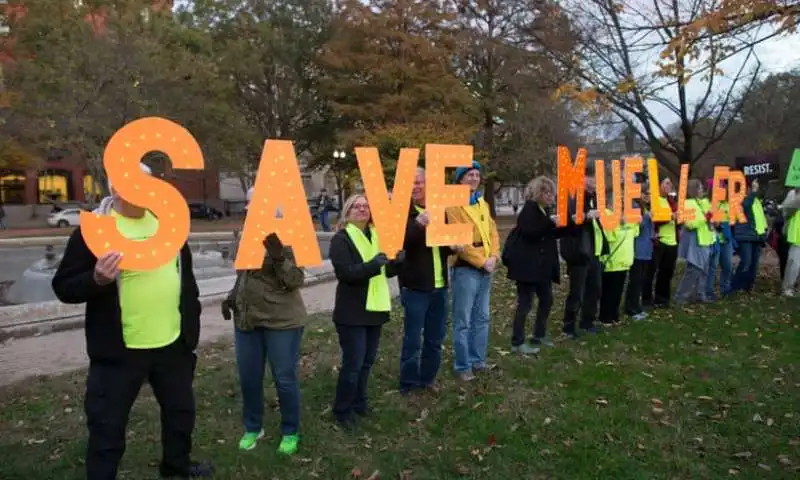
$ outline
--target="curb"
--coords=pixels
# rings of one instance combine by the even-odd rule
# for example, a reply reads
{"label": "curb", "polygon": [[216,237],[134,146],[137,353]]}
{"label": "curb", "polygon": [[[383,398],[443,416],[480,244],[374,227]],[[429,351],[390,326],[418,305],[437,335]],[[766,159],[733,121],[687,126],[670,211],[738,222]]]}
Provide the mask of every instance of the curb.
{"label": "curb", "polygon": [[[77,307],[72,310],[80,309],[80,313],[64,313],[63,315],[12,324],[5,327],[0,327],[0,343],[15,339],[27,338],[83,328],[84,322],[84,307]],[[201,307],[205,308],[219,303],[226,298],[228,291],[215,291],[200,296]],[[307,278],[302,288],[306,288],[323,283],[335,281],[335,276],[332,271]]]}

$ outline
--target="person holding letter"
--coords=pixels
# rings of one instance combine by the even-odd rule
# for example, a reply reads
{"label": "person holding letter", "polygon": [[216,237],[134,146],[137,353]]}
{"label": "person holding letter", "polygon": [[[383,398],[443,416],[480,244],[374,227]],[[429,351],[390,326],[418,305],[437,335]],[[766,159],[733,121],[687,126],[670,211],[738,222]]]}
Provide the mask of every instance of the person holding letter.
{"label": "person holding letter", "polygon": [[391,295],[388,279],[396,274],[398,265],[403,262],[404,252],[400,251],[392,262],[381,249],[377,231],[373,223],[369,205],[365,194],[356,194],[347,199],[342,209],[342,215],[337,232],[331,240],[329,255],[338,282],[332,319],[335,324],[341,350],[341,363],[333,407],[333,414],[338,424],[347,431],[355,426],[356,415],[363,416],[370,414],[368,402],[368,382],[372,367],[377,356],[382,327],[390,319]]}
{"label": "person holding letter", "polygon": [[[732,267],[733,252],[737,247],[733,232],[729,222],[729,205],[727,200],[721,200],[718,205],[718,209],[724,213],[722,221],[718,223],[713,223],[717,236],[717,240],[712,249],[709,261],[709,265],[706,286],[706,296],[709,300],[713,300],[717,299],[716,290],[717,267],[720,267],[719,285],[720,295],[727,295],[730,291]],[[710,179],[707,183],[709,195],[713,192],[713,179]],[[706,199],[707,208],[711,209],[711,202]],[[727,181],[722,185],[727,189]]]}
{"label": "person holding letter", "polygon": [[673,213],[672,218],[665,222],[654,222],[657,236],[654,247],[652,260],[645,275],[643,288],[642,303],[645,308],[654,307],[668,307],[671,296],[671,286],[678,255],[677,216],[677,203],[672,199],[673,187],[672,181],[666,177],[660,184],[660,195],[654,201],[658,201],[663,208],[669,208]]}
{"label": "person holding letter", "polygon": [[[603,326],[613,326],[619,322],[620,312],[620,306],[625,287],[625,282],[628,272],[634,263],[635,239],[639,235],[640,227],[639,223],[626,223],[622,217],[618,226],[612,230],[603,229],[608,243],[608,254],[601,256],[600,260],[602,264],[602,286],[600,300],[599,319]],[[607,197],[612,197],[610,188]],[[607,213],[611,213],[611,209],[607,209]]]}
{"label": "person holding letter", "polygon": [[750,178],[748,182],[749,191],[742,204],[743,209],[747,222],[735,224],[733,231],[738,247],[739,261],[731,283],[731,293],[739,291],[750,292],[754,285],[756,278],[762,250],[765,243],[768,224],[761,201],[758,196],[760,184],[757,178]]}
{"label": "person holding letter", "polygon": [[692,215],[689,211],[693,211],[694,218],[685,222],[681,230],[679,248],[679,257],[686,260],[686,270],[677,287],[674,298],[675,304],[684,305],[690,301],[692,295],[696,295],[699,300],[703,302],[709,301],[706,295],[706,282],[710,253],[716,234],[711,223],[711,211],[703,200],[704,191],[702,181],[693,178],[687,185],[687,198],[684,205],[684,209],[687,213],[687,217]]}
{"label": "person holding letter", "polygon": [[298,381],[298,364],[300,356],[300,347],[307,315],[300,291],[305,279],[304,270],[296,265],[292,249],[283,245],[274,232],[264,238],[265,255],[261,269],[238,271],[235,285],[221,307],[224,320],[233,320],[235,327],[234,335],[236,358],[243,405],[242,416],[245,432],[239,442],[239,450],[253,450],[265,434],[263,427],[263,413],[264,405],[263,384],[266,363],[269,364],[278,397],[281,416],[281,440],[277,452],[288,455],[294,454],[298,450],[300,413],[300,391]]}
{"label": "person holding letter", "polygon": [[[177,257],[157,269],[146,271],[119,270],[122,254],[113,251],[97,259],[84,242],[81,225],[69,238],[63,258],[52,281],[53,293],[65,304],[86,304],[85,330],[89,365],[84,404],[89,434],[85,462],[87,479],[110,480],[117,478],[118,466],[125,450],[128,416],[143,383],[149,383],[161,409],[161,435],[163,452],[159,470],[162,478],[188,478],[211,477],[213,470],[210,465],[190,462],[190,458],[196,411],[193,384],[196,362],[195,350],[199,340],[201,307],[198,287],[192,270],[192,254],[186,242]],[[94,213],[113,217],[121,236],[134,241],[143,241],[153,236],[163,224],[149,210],[130,203],[120,196],[109,181],[110,197],[104,198]],[[152,170],[140,163],[141,170],[150,176]]]}
{"label": "person holding letter", "polygon": [[[569,277],[569,292],[565,303],[563,333],[571,338],[577,338],[576,320],[579,312],[581,316],[580,328],[591,334],[596,334],[597,330],[594,324],[596,318],[601,287],[602,268],[599,257],[609,253],[607,241],[600,225],[597,207],[595,176],[587,173],[585,180],[584,204],[578,207],[574,199],[569,200],[567,225],[560,240],[561,255],[567,264],[567,270]],[[579,226],[575,222],[577,208],[582,208],[585,213],[584,222]]]}
{"label": "person holding letter", "polygon": [[447,261],[453,250],[447,247],[428,247],[426,243],[426,233],[430,218],[426,210],[425,171],[420,166],[416,173],[412,195],[412,202],[408,218],[404,243],[406,258],[399,270],[398,278],[401,289],[401,298],[404,309],[404,333],[400,364],[400,391],[405,394],[417,389],[435,389],[434,382],[441,363],[441,351],[446,332],[448,312],[448,274]]}
{"label": "person holding letter", "polygon": [[478,190],[481,182],[481,166],[477,161],[473,161],[471,167],[460,167],[456,169],[455,182],[470,186],[470,202],[468,206],[447,208],[447,218],[449,223],[467,223],[473,226],[473,243],[464,247],[457,255],[453,266],[451,279],[453,302],[453,342],[455,374],[463,381],[471,381],[474,377],[474,372],[486,371],[489,367],[486,359],[489,337],[489,305],[492,275],[496,268],[499,260],[499,237],[494,219],[491,216],[488,204],[482,198]]}
{"label": "person holding letter", "polygon": [[655,237],[655,229],[649,207],[650,197],[645,183],[643,182],[641,200],[633,200],[642,211],[642,219],[639,225],[639,232],[634,241],[634,260],[628,274],[628,282],[625,294],[624,312],[631,317],[635,321],[640,321],[647,318],[647,313],[643,310],[642,298],[644,278],[651,264]]}

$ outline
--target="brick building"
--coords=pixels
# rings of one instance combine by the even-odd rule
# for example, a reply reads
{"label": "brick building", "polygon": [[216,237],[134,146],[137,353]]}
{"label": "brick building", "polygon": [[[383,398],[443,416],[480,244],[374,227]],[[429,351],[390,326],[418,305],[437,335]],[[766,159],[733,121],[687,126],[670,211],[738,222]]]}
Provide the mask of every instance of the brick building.
{"label": "brick building", "polygon": [[[36,205],[48,205],[54,203],[80,203],[89,202],[101,194],[102,190],[87,168],[84,159],[75,156],[67,149],[52,151],[29,168],[0,168],[0,203],[4,204],[7,211],[14,206],[34,206],[33,210],[27,208],[28,216],[36,216]],[[161,176],[177,187],[189,201],[207,201],[214,204],[219,199],[219,183],[218,174],[211,167],[201,172],[181,171]],[[24,21],[24,2],[11,2],[0,0],[0,93],[3,93],[2,70],[14,62],[13,22]],[[92,12],[86,14],[86,18],[101,35],[105,28],[103,12]],[[153,9],[172,9],[173,0],[153,0]],[[4,106],[0,100],[0,109]]]}

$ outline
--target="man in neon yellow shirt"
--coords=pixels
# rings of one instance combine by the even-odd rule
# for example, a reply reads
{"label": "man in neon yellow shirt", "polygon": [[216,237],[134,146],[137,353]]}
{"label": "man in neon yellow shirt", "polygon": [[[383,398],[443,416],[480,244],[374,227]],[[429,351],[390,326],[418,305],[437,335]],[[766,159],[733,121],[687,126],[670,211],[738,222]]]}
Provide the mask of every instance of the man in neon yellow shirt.
{"label": "man in neon yellow shirt", "polygon": [[642,303],[645,308],[654,307],[668,307],[671,297],[671,288],[678,255],[678,233],[676,221],[677,215],[677,204],[670,199],[673,192],[673,182],[668,178],[664,178],[660,185],[660,195],[654,195],[650,202],[657,202],[664,208],[669,208],[674,214],[667,222],[654,222],[657,237],[654,246],[652,258],[644,277],[644,284],[642,290]]}
{"label": "man in neon yellow shirt", "polygon": [[[97,259],[88,248],[78,227],[70,237],[62,260],[52,282],[55,294],[63,303],[86,304],[86,343],[90,362],[85,397],[85,406],[89,435],[85,464],[88,479],[115,479],[124,450],[128,415],[143,383],[149,383],[161,408],[163,453],[160,469],[162,478],[195,478],[212,476],[211,465],[190,462],[191,438],[195,420],[193,379],[196,362],[195,350],[199,337],[201,307],[198,288],[193,274],[191,251],[186,243],[177,258],[154,270],[140,272],[120,271],[121,254],[113,252]],[[114,216],[120,234],[131,240],[144,240],[155,234],[160,222],[150,211],[124,201],[109,184],[111,196],[104,199],[95,213]],[[150,169],[141,163],[143,172],[150,174]]]}

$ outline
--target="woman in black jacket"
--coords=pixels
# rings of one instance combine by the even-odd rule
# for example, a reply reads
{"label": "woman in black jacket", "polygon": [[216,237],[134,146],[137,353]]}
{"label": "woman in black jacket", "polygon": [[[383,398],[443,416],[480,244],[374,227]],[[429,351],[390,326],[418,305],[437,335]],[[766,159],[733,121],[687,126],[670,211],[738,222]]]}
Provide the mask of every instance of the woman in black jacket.
{"label": "woman in black jacket", "polygon": [[391,298],[388,279],[396,274],[396,265],[402,262],[404,254],[401,250],[392,262],[381,250],[366,196],[358,194],[349,198],[344,205],[338,231],[331,240],[329,255],[338,282],[336,291],[333,315],[342,354],[342,360],[333,408],[333,412],[337,422],[347,430],[353,426],[356,415],[368,415],[367,384],[371,368],[376,359],[382,327],[390,318]]}
{"label": "woman in black jacket", "polygon": [[[541,176],[532,180],[527,186],[525,192],[526,202],[518,217],[516,226],[509,236],[503,261],[507,268],[507,277],[517,283],[517,305],[513,323],[512,350],[524,354],[534,354],[539,352],[538,345],[552,346],[552,342],[546,338],[547,321],[553,302],[552,283],[560,283],[560,269],[558,249],[556,239],[559,232],[555,223],[556,216],[548,213],[548,209],[552,207],[555,195],[555,183],[547,177]],[[531,345],[524,342],[526,318],[532,307],[534,293],[539,300]]]}

